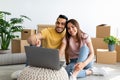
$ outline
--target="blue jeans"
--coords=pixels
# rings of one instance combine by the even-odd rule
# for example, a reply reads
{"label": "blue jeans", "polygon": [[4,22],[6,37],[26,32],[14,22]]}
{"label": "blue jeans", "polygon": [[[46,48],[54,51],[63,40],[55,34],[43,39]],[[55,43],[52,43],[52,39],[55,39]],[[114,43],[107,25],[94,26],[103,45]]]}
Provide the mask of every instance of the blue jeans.
{"label": "blue jeans", "polygon": [[[69,76],[70,76],[70,72],[73,72],[74,68],[74,65],[78,62],[82,62],[86,60],[88,58],[89,54],[89,48],[85,45],[84,45],[80,48],[79,57],[74,59],[70,59],[70,63],[65,67],[67,68],[65,68]],[[81,70],[77,76],[78,77],[82,77],[80,78],[85,77],[86,77],[86,70],[91,68],[93,64],[93,61],[92,61],[86,66],[85,66],[83,70]]]}

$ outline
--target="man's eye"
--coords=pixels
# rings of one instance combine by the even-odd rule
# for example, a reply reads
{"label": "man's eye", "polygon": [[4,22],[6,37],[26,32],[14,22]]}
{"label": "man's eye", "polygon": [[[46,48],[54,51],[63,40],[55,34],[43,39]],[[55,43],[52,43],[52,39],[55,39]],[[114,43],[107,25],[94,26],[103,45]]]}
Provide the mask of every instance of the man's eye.
{"label": "man's eye", "polygon": [[56,22],[56,24],[61,24],[58,22]]}
{"label": "man's eye", "polygon": [[65,23],[61,23],[61,25],[65,25]]}

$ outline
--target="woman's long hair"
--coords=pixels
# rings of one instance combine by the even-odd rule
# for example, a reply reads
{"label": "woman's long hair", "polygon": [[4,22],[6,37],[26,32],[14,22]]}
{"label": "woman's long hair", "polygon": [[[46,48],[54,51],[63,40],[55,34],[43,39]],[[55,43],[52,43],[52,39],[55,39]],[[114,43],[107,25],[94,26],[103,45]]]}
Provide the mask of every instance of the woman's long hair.
{"label": "woman's long hair", "polygon": [[[81,34],[85,35],[83,34],[86,34],[81,30],[78,22],[74,19],[71,19],[67,21],[66,26],[66,34],[67,46],[65,51],[66,55],[66,58],[69,58],[68,55],[67,51],[69,47],[69,43],[71,42],[69,42],[71,35],[69,34],[67,25],[68,23],[72,23],[77,29],[77,35],[76,36],[78,44],[78,48],[80,48],[81,42],[84,38],[83,38]],[[68,61],[67,59],[66,61]]]}

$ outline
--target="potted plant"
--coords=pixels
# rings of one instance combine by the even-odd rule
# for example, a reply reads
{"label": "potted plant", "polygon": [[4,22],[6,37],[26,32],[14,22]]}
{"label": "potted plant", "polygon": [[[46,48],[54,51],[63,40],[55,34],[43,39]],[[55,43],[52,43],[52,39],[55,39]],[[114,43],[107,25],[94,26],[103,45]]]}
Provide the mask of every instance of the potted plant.
{"label": "potted plant", "polygon": [[104,38],[104,42],[108,44],[108,47],[109,51],[114,51],[115,49],[115,45],[117,44],[118,46],[120,42],[118,38],[114,36],[109,36]]}
{"label": "potted plant", "polygon": [[22,15],[21,14],[19,18],[8,18],[6,17],[11,15],[11,13],[10,12],[0,11],[0,43],[1,49],[0,50],[8,50],[9,45],[11,41],[11,39],[18,37],[20,37],[16,34],[14,33],[19,32],[21,32],[23,30],[23,26],[22,23],[23,23],[25,18],[30,20],[31,19],[26,16]]}

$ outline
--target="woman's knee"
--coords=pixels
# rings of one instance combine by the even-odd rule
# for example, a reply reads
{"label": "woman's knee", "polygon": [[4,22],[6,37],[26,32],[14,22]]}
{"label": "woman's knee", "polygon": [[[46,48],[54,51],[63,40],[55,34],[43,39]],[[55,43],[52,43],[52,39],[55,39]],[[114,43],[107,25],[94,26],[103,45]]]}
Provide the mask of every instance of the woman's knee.
{"label": "woman's knee", "polygon": [[84,45],[80,48],[80,54],[84,53],[85,55],[85,53],[88,54],[89,54],[89,50],[88,46]]}
{"label": "woman's knee", "polygon": [[85,45],[84,45],[80,48],[80,52],[78,57],[78,61],[76,62],[81,62],[85,61],[88,57],[89,53],[89,48]]}

